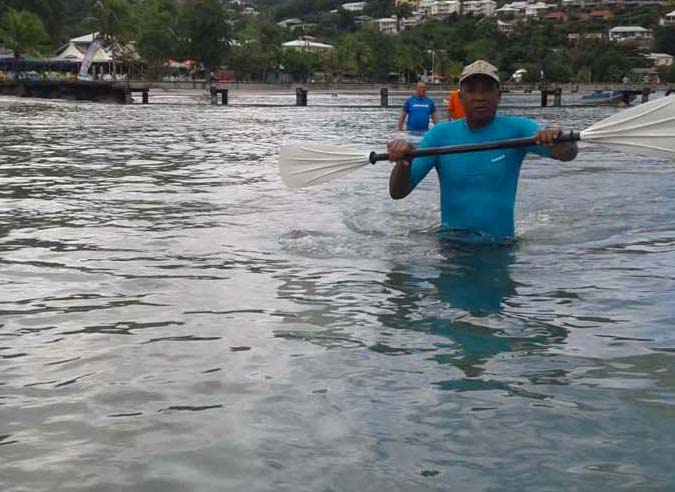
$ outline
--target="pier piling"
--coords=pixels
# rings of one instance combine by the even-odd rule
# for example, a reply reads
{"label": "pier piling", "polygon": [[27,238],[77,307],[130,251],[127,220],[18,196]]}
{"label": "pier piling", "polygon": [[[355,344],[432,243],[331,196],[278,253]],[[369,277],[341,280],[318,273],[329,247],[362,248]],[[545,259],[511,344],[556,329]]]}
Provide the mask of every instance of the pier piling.
{"label": "pier piling", "polygon": [[307,90],[300,87],[296,87],[296,106],[307,106],[307,101],[308,97],[307,95],[308,91]]}
{"label": "pier piling", "polygon": [[386,108],[390,107],[389,106],[389,93],[388,88],[381,88],[380,93],[380,99],[381,99],[380,103],[381,107]]}

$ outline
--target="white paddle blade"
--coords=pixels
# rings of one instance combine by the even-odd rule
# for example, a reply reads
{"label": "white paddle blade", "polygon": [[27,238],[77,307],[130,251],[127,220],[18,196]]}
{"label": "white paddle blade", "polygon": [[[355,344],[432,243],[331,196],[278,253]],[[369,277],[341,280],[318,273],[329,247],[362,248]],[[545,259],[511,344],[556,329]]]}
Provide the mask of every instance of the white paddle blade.
{"label": "white paddle blade", "polygon": [[675,158],[675,94],[642,104],[615,114],[581,132],[581,140],[605,145],[635,154]]}
{"label": "white paddle blade", "polygon": [[350,173],[359,168],[369,165],[369,154],[359,150],[332,143],[328,144],[314,143],[295,143],[281,146],[279,161],[279,168],[283,183],[290,188],[299,188],[328,182]]}

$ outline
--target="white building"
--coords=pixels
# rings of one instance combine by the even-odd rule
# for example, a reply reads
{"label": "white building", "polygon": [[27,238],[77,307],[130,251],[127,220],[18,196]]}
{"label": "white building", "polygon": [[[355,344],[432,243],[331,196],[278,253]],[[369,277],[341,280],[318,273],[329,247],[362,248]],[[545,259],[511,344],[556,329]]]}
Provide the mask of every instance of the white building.
{"label": "white building", "polygon": [[415,16],[411,17],[402,19],[402,29],[408,29],[416,26],[422,23],[422,20],[420,16]]}
{"label": "white building", "polygon": [[71,42],[63,48],[62,47],[61,51],[52,59],[61,61],[80,62],[84,59],[84,50],[78,47],[73,43]]}
{"label": "white building", "polygon": [[554,4],[550,4],[540,1],[536,2],[528,1],[518,1],[505,4],[500,8],[495,10],[495,14],[499,17],[507,19],[518,17],[537,17],[535,18],[542,17],[546,11],[557,6]]}
{"label": "white building", "polygon": [[[55,58],[61,60],[81,61],[90,46],[99,35],[98,32],[95,32],[69,39],[69,44],[61,48]],[[111,46],[99,48],[93,58],[93,63],[110,63],[113,59],[113,51]],[[131,50],[135,51],[132,46],[123,48],[116,48],[121,51],[127,51]],[[78,60],[77,52],[79,51],[83,56]],[[138,58],[137,52],[132,58]]]}
{"label": "white building", "polygon": [[652,39],[652,31],[640,26],[618,26],[609,30],[609,40],[612,42],[625,42],[632,41],[636,42],[643,41],[647,41]]}
{"label": "white building", "polygon": [[541,2],[532,3],[528,4],[525,10],[525,17],[537,18],[541,17],[553,6],[540,1]]}
{"label": "white building", "polygon": [[660,25],[664,26],[668,26],[675,25],[675,10],[667,14],[662,18],[660,20]]}
{"label": "white building", "polygon": [[452,14],[460,12],[460,0],[442,0],[440,1],[434,1],[430,3],[425,7],[427,15],[434,17],[446,17]]}
{"label": "white building", "polygon": [[69,42],[86,51],[87,49],[94,41],[99,35],[98,31],[93,33],[91,33],[70,39]]}
{"label": "white building", "polygon": [[396,34],[399,32],[398,25],[398,21],[396,17],[390,17],[388,18],[384,18],[372,20],[371,23],[375,24],[378,30],[383,33],[388,34]]}
{"label": "white building", "polygon": [[495,12],[496,8],[496,2],[492,0],[470,0],[463,3],[464,10],[464,14],[469,15],[484,17],[493,16]]}
{"label": "white building", "polygon": [[283,49],[286,49],[298,51],[321,52],[334,49],[334,46],[318,42],[315,42],[308,39],[297,39],[297,40],[286,42],[281,45]]}
{"label": "white building", "polygon": [[362,12],[365,8],[367,4],[366,2],[353,2],[349,3],[345,3],[340,6],[344,10],[355,13],[358,12]]}
{"label": "white building", "polygon": [[514,29],[513,27],[513,23],[506,22],[499,20],[498,19],[497,24],[498,30],[503,33],[507,35],[511,34],[512,33]]}
{"label": "white building", "polygon": [[590,8],[599,6],[602,2],[599,0],[562,0],[562,5],[563,9],[575,7],[584,8]]}
{"label": "white building", "polygon": [[302,20],[298,18],[288,18],[290,19],[285,19],[277,23],[277,25],[284,29],[293,29],[298,26],[303,24]]}
{"label": "white building", "polygon": [[499,18],[508,19],[524,16],[524,10],[515,5],[526,2],[515,2],[513,3],[506,4],[501,7],[495,10],[495,13]]}
{"label": "white building", "polygon": [[291,31],[300,31],[303,33],[308,34],[315,30],[317,24],[313,23],[309,23],[305,22],[300,19],[296,18],[289,18],[291,19],[286,19],[279,22],[276,24],[285,29]]}
{"label": "white building", "polygon": [[663,53],[649,53],[644,57],[652,61],[655,67],[665,67],[672,66],[674,57],[671,55]]}

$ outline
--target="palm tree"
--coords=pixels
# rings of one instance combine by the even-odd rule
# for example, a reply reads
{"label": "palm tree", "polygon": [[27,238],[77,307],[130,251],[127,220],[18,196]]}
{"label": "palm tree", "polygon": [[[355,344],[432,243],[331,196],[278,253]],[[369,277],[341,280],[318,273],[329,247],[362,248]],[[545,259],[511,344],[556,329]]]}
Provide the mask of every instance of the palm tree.
{"label": "palm tree", "polygon": [[94,5],[94,21],[99,34],[108,45],[115,41],[125,40],[130,30],[132,13],[131,7],[127,0],[97,0]]}
{"label": "palm tree", "polygon": [[14,53],[16,74],[19,74],[19,62],[21,54],[31,52],[47,39],[44,25],[41,19],[33,13],[25,11],[19,11],[10,8],[0,21],[0,39],[3,43],[5,47],[10,49]]}
{"label": "palm tree", "polygon": [[400,33],[401,27],[402,19],[411,17],[413,14],[413,10],[411,4],[407,3],[400,3],[395,6],[394,13],[397,19],[397,29]]}

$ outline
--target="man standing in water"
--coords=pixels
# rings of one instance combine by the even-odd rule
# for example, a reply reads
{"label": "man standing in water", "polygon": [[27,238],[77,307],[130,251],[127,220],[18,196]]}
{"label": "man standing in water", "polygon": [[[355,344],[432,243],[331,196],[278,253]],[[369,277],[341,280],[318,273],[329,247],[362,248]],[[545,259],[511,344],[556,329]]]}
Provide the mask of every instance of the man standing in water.
{"label": "man standing in water", "polygon": [[413,148],[406,140],[395,140],[388,145],[390,158],[397,163],[391,174],[389,188],[391,197],[396,200],[406,197],[432,169],[436,168],[440,183],[442,227],[458,240],[477,241],[508,241],[514,238],[514,209],[520,167],[525,156],[529,151],[561,161],[570,161],[577,156],[577,146],[574,142],[555,143],[561,132],[556,127],[542,130],[535,121],[523,118],[496,115],[501,95],[497,68],[485,61],[479,60],[465,67],[460,78],[460,95],[466,118],[437,125],[424,136],[419,148],[478,143],[534,136],[538,146],[416,158],[411,162],[405,157]]}
{"label": "man standing in water", "polygon": [[447,113],[448,111],[448,120],[457,120],[465,117],[465,112],[461,102],[459,90],[452,90],[449,95]]}
{"label": "man standing in water", "polygon": [[416,94],[407,99],[404,106],[398,121],[398,128],[401,132],[407,117],[407,131],[426,131],[429,127],[429,118],[433,121],[434,125],[438,124],[439,118],[434,102],[430,98],[426,97],[426,86],[424,82],[418,82],[416,89]]}

